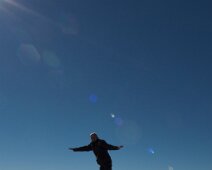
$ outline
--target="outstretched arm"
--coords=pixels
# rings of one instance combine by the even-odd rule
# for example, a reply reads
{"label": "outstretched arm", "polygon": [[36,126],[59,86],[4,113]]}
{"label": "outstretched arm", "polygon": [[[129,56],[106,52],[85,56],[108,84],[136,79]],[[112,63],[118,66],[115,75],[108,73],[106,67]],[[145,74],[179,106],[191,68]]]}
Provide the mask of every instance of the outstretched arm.
{"label": "outstretched arm", "polygon": [[90,144],[85,146],[74,148],[69,148],[69,150],[72,150],[76,152],[77,151],[91,151],[92,149],[91,145]]}
{"label": "outstretched arm", "polygon": [[118,150],[124,147],[122,146],[116,146],[109,144],[104,141],[103,140],[101,145],[103,145],[101,146],[108,150]]}

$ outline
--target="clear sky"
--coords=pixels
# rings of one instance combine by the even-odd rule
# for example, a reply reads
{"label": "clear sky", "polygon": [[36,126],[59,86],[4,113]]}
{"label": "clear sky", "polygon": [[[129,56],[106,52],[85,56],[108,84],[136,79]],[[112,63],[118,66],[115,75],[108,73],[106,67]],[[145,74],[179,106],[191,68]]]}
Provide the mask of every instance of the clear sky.
{"label": "clear sky", "polygon": [[94,131],[109,143],[115,145],[125,145],[122,150],[109,152],[113,159],[114,170],[212,170],[212,164],[212,44],[212,22],[211,1],[181,0],[172,1],[167,0],[54,0],[0,0],[0,170],[89,170],[98,169],[93,152],[77,153],[71,152],[66,148],[87,145],[90,141],[89,134]]}

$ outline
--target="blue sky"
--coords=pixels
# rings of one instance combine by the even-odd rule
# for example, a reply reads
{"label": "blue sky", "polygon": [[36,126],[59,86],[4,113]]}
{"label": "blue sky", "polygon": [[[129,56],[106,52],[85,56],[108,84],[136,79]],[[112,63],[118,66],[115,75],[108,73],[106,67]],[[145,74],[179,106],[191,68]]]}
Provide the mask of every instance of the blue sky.
{"label": "blue sky", "polygon": [[98,169],[93,153],[74,153],[67,150],[67,148],[85,145],[90,142],[89,134],[94,131],[102,138],[111,144],[125,146],[122,150],[110,152],[113,159],[114,170],[120,169],[125,170],[137,169],[150,170],[197,170],[202,169],[211,170],[212,152],[212,92],[211,65],[212,25],[211,20],[212,14],[210,1],[181,1],[156,0],[134,1],[118,0],[114,1],[80,0],[0,0],[0,136],[0,169],[7,170],[42,170]]}

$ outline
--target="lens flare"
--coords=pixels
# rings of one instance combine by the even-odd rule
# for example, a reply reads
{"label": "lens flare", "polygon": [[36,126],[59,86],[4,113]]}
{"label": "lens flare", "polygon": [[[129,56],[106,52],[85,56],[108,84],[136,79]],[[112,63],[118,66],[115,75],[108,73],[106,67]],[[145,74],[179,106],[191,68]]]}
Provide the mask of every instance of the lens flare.
{"label": "lens flare", "polygon": [[115,114],[111,113],[111,117],[114,118],[115,118]]}
{"label": "lens flare", "polygon": [[79,31],[79,26],[78,21],[76,17],[70,14],[64,13],[66,14],[62,14],[61,18],[61,22],[60,26],[62,31],[64,34],[73,35],[77,35]]}
{"label": "lens flare", "polygon": [[21,44],[19,48],[18,47],[17,55],[22,64],[27,65],[31,65],[39,62],[41,57],[38,51],[34,45],[30,44]]}
{"label": "lens flare", "polygon": [[96,103],[98,99],[98,98],[95,94],[91,94],[89,97],[89,101],[92,103]]}
{"label": "lens flare", "polygon": [[113,113],[110,114],[110,115],[114,122],[114,123],[117,127],[121,127],[122,126],[124,122],[122,118],[120,116]]}
{"label": "lens flare", "polygon": [[[139,126],[135,121],[131,121],[119,119],[115,120],[118,121],[118,126],[116,130],[116,134],[121,143],[123,143],[125,145],[133,145],[138,143],[140,139],[142,134],[141,130]],[[121,122],[121,127],[120,125]]]}
{"label": "lens flare", "polygon": [[124,122],[122,118],[120,117],[115,117],[114,120],[115,124],[119,127],[121,127],[122,126]]}
{"label": "lens flare", "polygon": [[59,68],[61,65],[61,63],[58,57],[54,52],[48,51],[44,51],[43,55],[42,55],[44,63],[45,63],[49,66],[55,68]]}
{"label": "lens flare", "polygon": [[4,2],[14,7],[16,7],[16,8],[26,12],[33,15],[38,17],[42,17],[42,15],[41,15],[35,11],[33,11],[33,10],[18,2],[14,0],[4,0]]}
{"label": "lens flare", "polygon": [[155,155],[155,152],[153,148],[148,148],[148,150],[147,150],[149,154],[153,155],[154,153]]}

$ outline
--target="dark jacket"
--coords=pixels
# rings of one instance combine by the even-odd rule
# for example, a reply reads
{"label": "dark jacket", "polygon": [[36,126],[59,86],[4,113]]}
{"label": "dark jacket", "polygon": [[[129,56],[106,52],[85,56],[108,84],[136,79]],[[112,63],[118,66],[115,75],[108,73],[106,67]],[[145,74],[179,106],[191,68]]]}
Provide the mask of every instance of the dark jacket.
{"label": "dark jacket", "polygon": [[95,153],[97,163],[100,165],[112,165],[112,161],[110,156],[108,152],[108,150],[118,150],[119,148],[118,146],[114,146],[106,143],[106,141],[99,139],[96,140],[98,141],[93,142],[92,141],[89,145],[81,147],[75,148],[72,150],[77,151],[93,151],[94,155]]}

